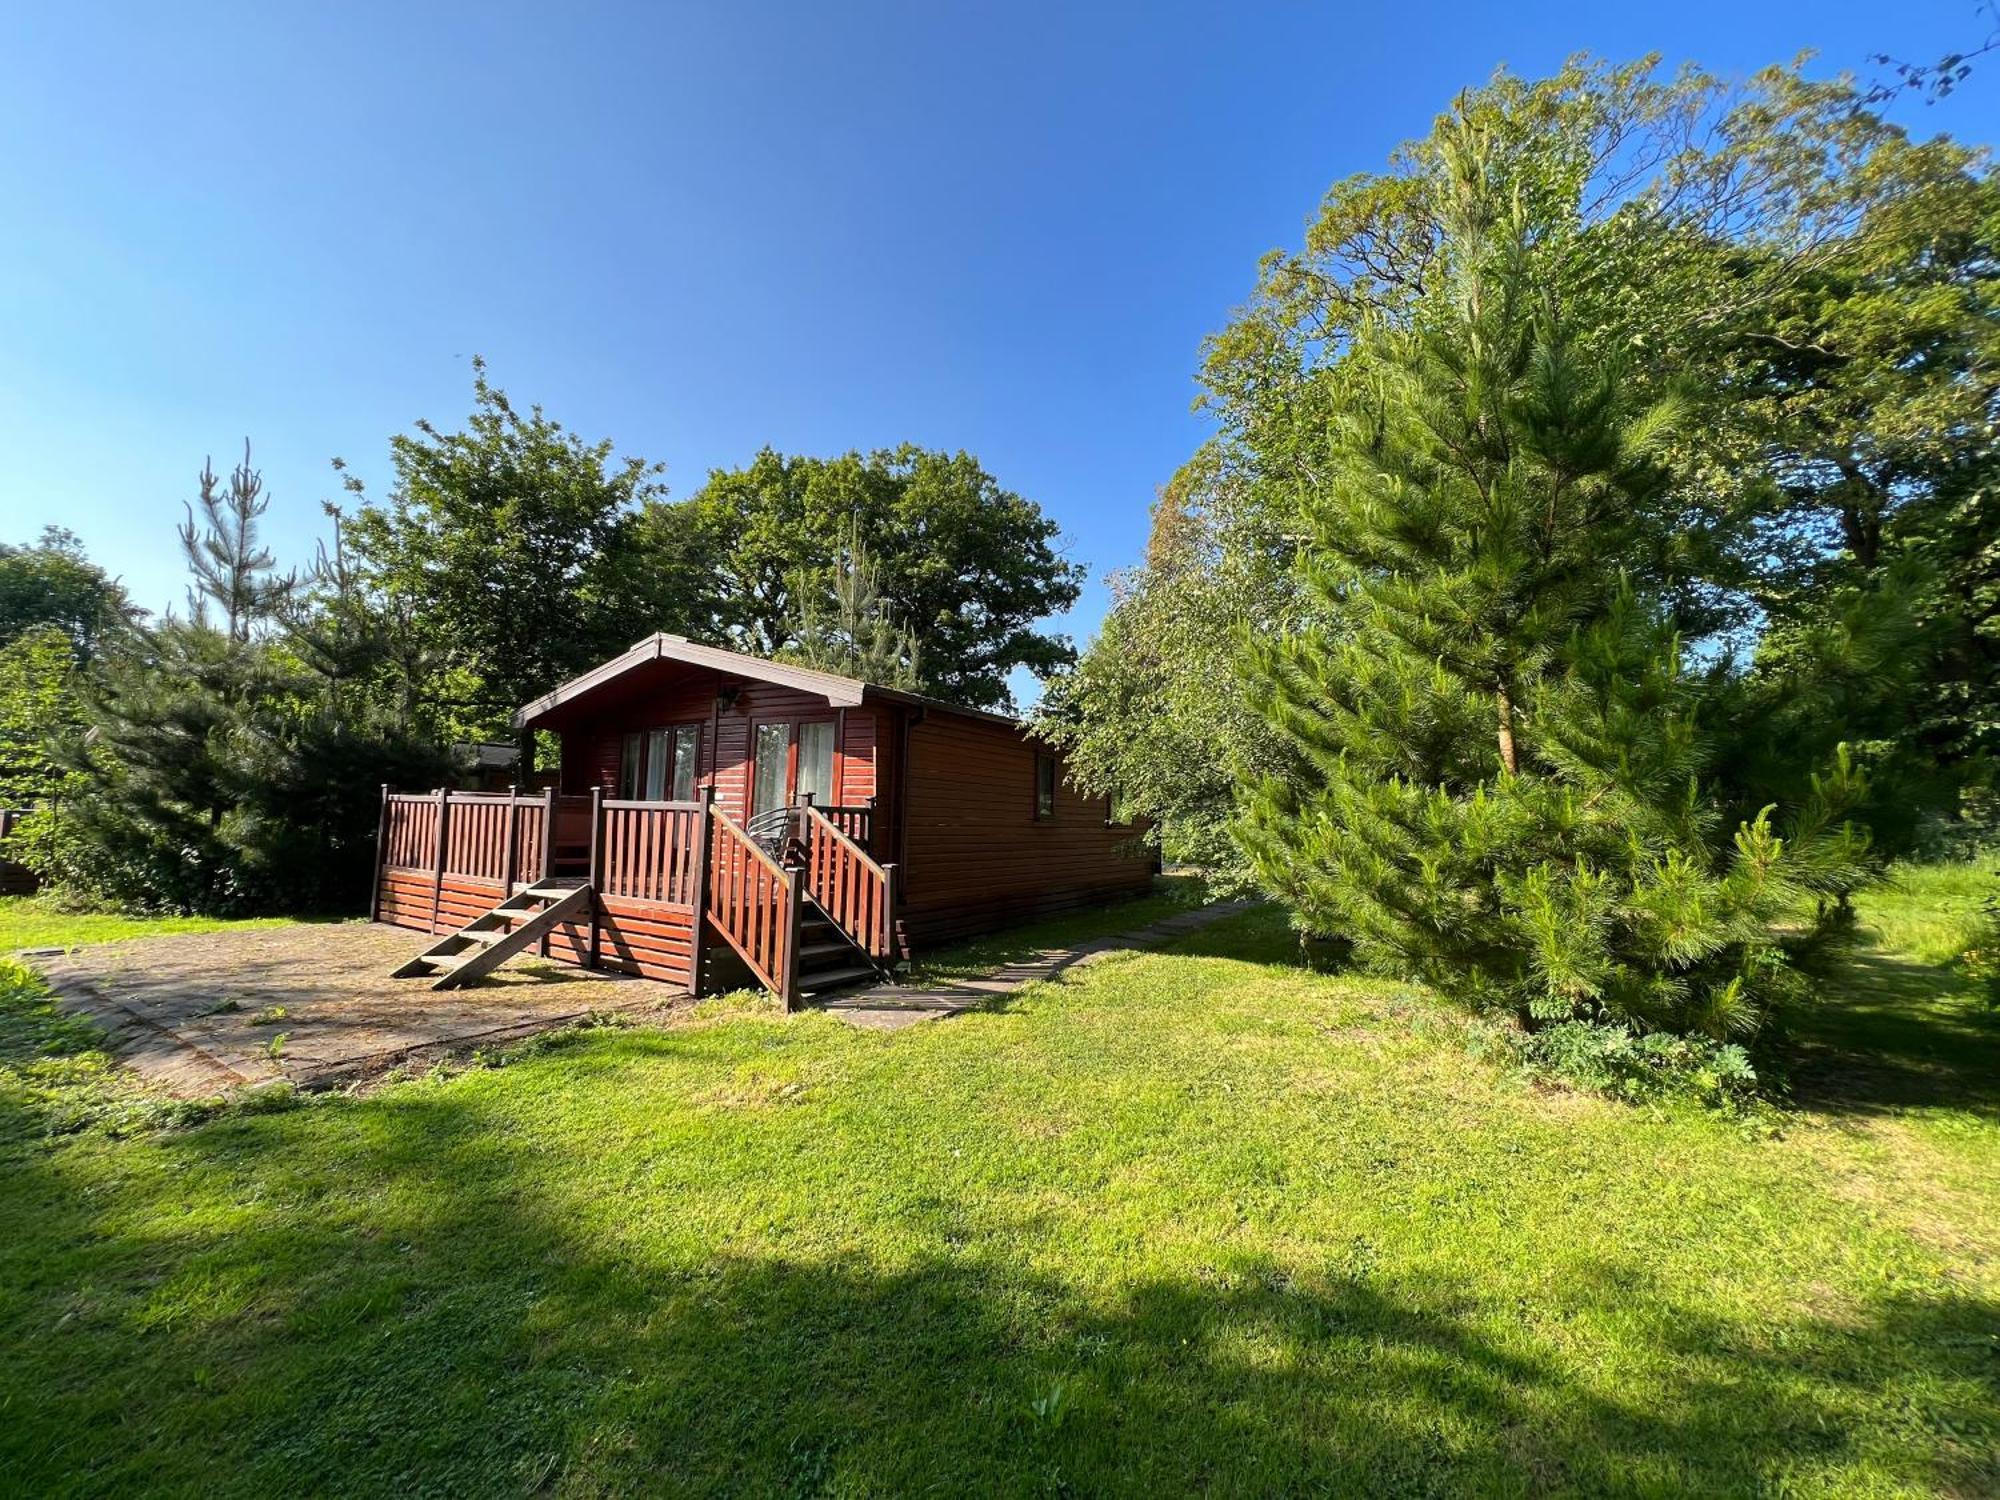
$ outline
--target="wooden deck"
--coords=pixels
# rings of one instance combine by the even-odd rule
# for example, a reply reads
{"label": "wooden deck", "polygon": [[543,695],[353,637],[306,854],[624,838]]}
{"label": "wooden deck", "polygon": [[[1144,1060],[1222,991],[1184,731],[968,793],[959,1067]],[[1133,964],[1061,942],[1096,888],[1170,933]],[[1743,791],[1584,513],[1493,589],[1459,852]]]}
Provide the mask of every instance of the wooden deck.
{"label": "wooden deck", "polygon": [[895,866],[877,863],[854,835],[866,836],[870,811],[866,806],[823,809],[800,803],[769,848],[717,805],[711,788],[694,801],[609,799],[599,789],[581,797],[454,792],[399,794],[384,788],[371,916],[381,922],[439,935],[470,929],[485,940],[506,940],[506,902],[541,881],[574,878],[591,892],[572,918],[538,928],[536,947],[545,958],[657,980],[696,995],[755,982],[793,1006],[812,993],[888,971],[895,961]]}

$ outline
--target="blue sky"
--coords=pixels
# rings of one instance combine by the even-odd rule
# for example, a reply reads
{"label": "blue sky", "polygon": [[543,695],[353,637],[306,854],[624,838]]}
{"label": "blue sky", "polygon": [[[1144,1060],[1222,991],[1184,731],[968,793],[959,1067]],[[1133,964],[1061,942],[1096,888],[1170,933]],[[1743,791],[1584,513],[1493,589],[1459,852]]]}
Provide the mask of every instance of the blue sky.
{"label": "blue sky", "polygon": [[[17,5],[0,25],[0,540],[27,541],[49,522],[67,525],[152,608],[180,598],[173,528],[205,453],[225,467],[248,434],[273,496],[271,536],[287,562],[308,556],[339,454],[380,492],[388,437],[421,416],[454,426],[469,408],[469,355],[484,353],[499,384],[583,432],[665,463],[676,494],[767,444],[813,454],[901,442],[965,449],[1056,517],[1093,584],[1065,627],[1085,637],[1104,608],[1103,573],[1139,555],[1153,492],[1204,434],[1190,407],[1200,342],[1250,290],[1260,253],[1295,241],[1328,183],[1372,166],[1496,64],[1538,75],[1580,48],[1620,59],[1652,50],[1739,72],[1811,47],[1825,69],[1864,69],[1876,49],[1927,59],[1979,33],[1971,0],[1761,5],[956,5],[922,5]],[[2000,118],[2000,62],[1992,61],[1955,100],[1902,112],[1914,125],[1990,142]]]}

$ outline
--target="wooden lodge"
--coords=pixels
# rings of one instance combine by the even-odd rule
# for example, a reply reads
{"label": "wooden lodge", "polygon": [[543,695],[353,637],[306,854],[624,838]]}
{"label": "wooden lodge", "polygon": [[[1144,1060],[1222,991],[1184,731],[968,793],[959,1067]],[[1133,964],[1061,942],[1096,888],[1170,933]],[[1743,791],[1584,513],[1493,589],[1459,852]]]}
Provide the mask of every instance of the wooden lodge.
{"label": "wooden lodge", "polygon": [[372,916],[377,920],[445,936],[400,972],[461,984],[530,946],[559,960],[636,974],[701,994],[760,983],[792,1005],[809,995],[888,975],[914,951],[1044,914],[1145,891],[1155,864],[1136,827],[1115,824],[1105,799],[1083,797],[1017,720],[658,633],[516,713],[516,728],[553,731],[561,742],[560,783],[539,793],[384,793]]}

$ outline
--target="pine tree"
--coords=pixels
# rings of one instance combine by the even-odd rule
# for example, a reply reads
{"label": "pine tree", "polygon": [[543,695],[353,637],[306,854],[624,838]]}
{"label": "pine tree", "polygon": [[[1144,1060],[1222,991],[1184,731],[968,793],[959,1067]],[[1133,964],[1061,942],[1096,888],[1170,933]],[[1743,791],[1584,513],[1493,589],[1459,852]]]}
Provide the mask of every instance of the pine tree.
{"label": "pine tree", "polygon": [[1306,572],[1318,624],[1284,641],[1246,643],[1244,664],[1252,701],[1291,748],[1293,772],[1265,779],[1248,799],[1240,835],[1263,883],[1313,929],[1350,937],[1361,960],[1535,1025],[1570,1019],[1616,1018],[1649,1029],[1743,1032],[1785,980],[1777,922],[1809,891],[1837,898],[1857,876],[1861,841],[1838,820],[1859,786],[1844,758],[1819,780],[1782,840],[1768,811],[1725,827],[1699,722],[1707,681],[1688,670],[1661,601],[1643,596],[1630,580],[1660,575],[1646,554],[1669,479],[1652,455],[1681,414],[1674,399],[1631,410],[1615,370],[1585,360],[1529,277],[1530,215],[1494,172],[1478,130],[1462,123],[1443,151],[1438,292],[1408,328],[1373,330],[1344,365],[1353,392],[1332,445],[1333,469],[1302,503],[1316,542]]}
{"label": "pine tree", "polygon": [[879,567],[863,541],[858,527],[851,524],[842,540],[834,574],[831,599],[816,603],[808,597],[798,626],[796,656],[806,664],[883,686],[913,691],[923,686],[921,643],[913,631],[900,625],[881,592]]}
{"label": "pine tree", "polygon": [[225,491],[205,464],[180,537],[191,576],[188,613],[130,633],[93,668],[84,699],[88,731],[65,747],[68,805],[46,830],[47,874],[120,904],[209,912],[348,909],[366,877],[382,782],[433,786],[449,770],[448,758],[411,728],[407,684],[396,685],[392,631],[376,616],[336,533],[304,580],[280,576],[258,529],[267,501],[246,456]]}

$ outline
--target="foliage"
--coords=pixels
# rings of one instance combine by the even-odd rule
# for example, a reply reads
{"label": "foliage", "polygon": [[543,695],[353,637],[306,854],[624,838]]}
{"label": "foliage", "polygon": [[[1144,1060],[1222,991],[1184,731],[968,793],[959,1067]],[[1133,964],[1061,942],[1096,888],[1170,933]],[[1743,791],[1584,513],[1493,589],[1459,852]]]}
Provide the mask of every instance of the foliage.
{"label": "foliage", "polygon": [[[1112,613],[1074,676],[1051,691],[1046,727],[1093,789],[1123,796],[1157,817],[1168,848],[1213,849],[1232,781],[1291,778],[1248,697],[1214,691],[1217,623],[1258,638],[1317,631],[1342,673],[1367,671],[1383,626],[1345,594],[1242,586],[1269,563],[1281,574],[1355,452],[1354,421],[1376,420],[1385,400],[1376,350],[1420,333],[1451,290],[1456,187],[1447,161],[1462,130],[1474,128],[1526,231],[1511,251],[1521,298],[1556,318],[1573,368],[1617,381],[1623,415],[1674,414],[1649,433],[1650,481],[1588,543],[1623,570],[1635,623],[1656,645],[1618,658],[1613,676],[1678,651],[1648,713],[1653,736],[1691,735],[1713,830],[1837,797],[1886,854],[1962,847],[1979,836],[2000,741],[2000,525],[1995,476],[1997,185],[1985,156],[1941,138],[1917,142],[1870,110],[1851,83],[1773,67],[1738,85],[1699,70],[1577,60],[1540,82],[1498,75],[1376,171],[1333,184],[1298,249],[1265,257],[1255,296],[1206,347],[1203,401],[1220,426],[1197,466],[1227,498],[1226,520],[1162,566],[1160,536],[1181,530],[1181,506],[1161,506],[1147,567],[1119,578]],[[1419,693],[1378,736],[1410,735],[1408,761],[1434,763],[1439,745],[1484,734],[1443,696]],[[1571,624],[1559,604],[1539,649],[1560,655]],[[1364,679],[1310,684],[1331,697],[1374,691]],[[1396,566],[1381,555],[1347,559],[1363,575]]]}
{"label": "foliage", "polygon": [[186,912],[313,911],[350,906],[369,873],[382,783],[429,783],[449,771],[445,756],[415,734],[394,706],[356,688],[390,669],[379,638],[354,635],[348,626],[360,608],[345,561],[324,555],[304,579],[279,577],[257,531],[266,500],[247,454],[224,491],[203,467],[199,517],[192,511],[180,537],[193,575],[189,613],[133,632],[96,661],[83,698],[84,733],[64,745],[65,797],[26,822],[24,835],[45,874],[112,904]]}
{"label": "foliage", "polygon": [[[96,1124],[50,1138],[57,1100],[0,1092],[35,1128],[0,1149],[1,1470],[26,1494],[92,1489],[222,1498],[287,1491],[498,1493],[778,1492],[801,1481],[843,1494],[1181,1493],[1196,1475],[1209,1493],[1970,1495],[1992,1491],[1994,1237],[2000,1214],[1994,1032],[1967,1048],[1957,1096],[1856,1092],[1756,1139],[1726,1118],[1530,1088],[1464,1052],[1452,1021],[1405,985],[1300,972],[1281,919],[1254,913],[1161,951],[1081,967],[994,1010],[881,1038],[826,1018],[753,1015],[589,1031],[557,1050],[264,1113],[116,1140]],[[1878,1058],[1910,1010],[1898,1007],[1842,1063]]]}
{"label": "foliage", "polygon": [[415,705],[437,738],[488,739],[507,736],[514,709],[628,646],[672,614],[671,582],[638,550],[636,525],[639,509],[662,493],[655,466],[635,457],[614,461],[611,441],[587,442],[532,406],[524,416],[487,377],[483,361],[474,360],[474,409],[461,432],[445,432],[423,419],[389,443],[395,485],[384,503],[367,502],[362,482],[349,475],[346,486],[362,503],[341,530],[373,607],[395,633],[407,672],[422,671],[425,688]]}
{"label": "foliage", "polygon": [[1176,474],[1157,500],[1145,565],[1112,578],[1113,604],[1102,628],[1072,671],[1054,680],[1036,712],[1035,731],[1064,751],[1066,774],[1089,794],[1114,796],[1123,816],[1147,819],[1166,860],[1203,867],[1221,886],[1243,886],[1248,874],[1233,834],[1233,789],[1242,777],[1281,765],[1272,735],[1230,690],[1239,633],[1276,633],[1297,624],[1304,604],[1293,573],[1296,537],[1267,514],[1245,504],[1241,477],[1231,472],[1219,447],[1210,446]]}
{"label": "foliage", "polygon": [[1529,255],[1541,232],[1482,124],[1468,116],[1444,133],[1432,301],[1404,326],[1358,336],[1350,364],[1351,405],[1334,426],[1318,484],[1299,506],[1316,542],[1305,571],[1320,619],[1291,638],[1247,643],[1251,701],[1291,747],[1293,768],[1264,778],[1249,805],[1243,838],[1261,879],[1310,929],[1352,937],[1361,960],[1538,1026],[1580,1018],[1725,1037],[1747,1032],[1788,980],[1776,929],[1803,890],[1837,901],[1859,881],[1862,839],[1837,821],[1861,785],[1844,755],[1816,781],[1782,837],[1767,808],[1730,819],[1702,743],[1703,680],[1688,671],[1673,620],[1656,522],[1674,477],[1658,454],[1686,411],[1672,395],[1640,408],[1614,363],[1590,359],[1532,273]]}
{"label": "foliage", "polygon": [[79,665],[71,638],[57,625],[45,624],[26,629],[0,647],[0,808],[28,807],[52,793],[58,774],[51,742],[75,734],[82,720],[75,689]]}
{"label": "foliage", "polygon": [[107,635],[115,633],[135,616],[123,588],[87,559],[77,536],[62,528],[48,527],[36,545],[20,546],[0,544],[0,649],[37,627],[51,626],[60,630],[72,645],[76,658],[88,662]]}
{"label": "foliage", "polygon": [[[1994,518],[1990,513],[1996,385],[1996,211],[2000,194],[1985,157],[1943,138],[1917,142],[1867,108],[1850,82],[1809,80],[1797,66],[1769,69],[1738,86],[1691,67],[1665,77],[1651,59],[1618,67],[1579,59],[1541,82],[1500,75],[1379,172],[1350,177],[1331,188],[1300,249],[1267,257],[1254,300],[1208,346],[1203,383],[1251,505],[1281,519],[1323,482],[1343,412],[1355,398],[1351,353],[1372,327],[1407,328],[1438,290],[1450,206],[1441,166],[1455,117],[1478,124],[1534,233],[1522,252],[1522,279],[1560,312],[1581,360],[1614,359],[1636,405],[1676,393],[1688,416],[1656,449],[1674,481],[1655,496],[1627,564],[1641,593],[1658,596],[1690,645],[1771,677],[1752,696],[1773,701],[1796,682],[1797,632],[1832,644],[1857,599],[1872,596],[1909,621],[1902,677],[1893,682],[1850,660],[1842,692],[1862,723],[1819,721],[1797,764],[1815,765],[1833,741],[1850,740],[1876,777],[1877,831],[1888,837],[1919,824],[1898,798],[1949,814],[1956,786],[1988,776],[1992,760]],[[1737,789],[1746,804],[1773,790],[1753,783]],[[1767,624],[1775,630],[1769,654],[1755,640]]]}
{"label": "foliage", "polygon": [[1734,1110],[1747,1109],[1756,1098],[1757,1076],[1748,1054],[1737,1044],[1657,1032],[1638,1034],[1621,1024],[1572,1021],[1557,1024],[1532,1033],[1511,1033],[1515,1055],[1530,1074],[1632,1102],[1686,1100],[1706,1106]]}
{"label": "foliage", "polygon": [[820,460],[763,450],[741,470],[719,470],[687,501],[650,504],[644,522],[649,569],[666,578],[707,580],[679,615],[661,614],[679,632],[763,655],[795,650],[807,616],[833,610],[850,538],[859,536],[875,563],[880,604],[916,640],[923,690],[971,706],[1000,707],[1011,702],[1006,679],[1018,667],[1046,675],[1072,659],[1067,641],[1035,630],[1037,621],[1066,609],[1078,597],[1082,572],[1057,550],[1058,527],[1035,503],[1003,488],[972,456],[905,447]]}
{"label": "foliage", "polygon": [[1975,942],[1962,953],[1960,960],[1968,975],[1979,984],[1989,1009],[2000,1009],[2000,889],[1996,889],[1983,903],[1981,930]]}
{"label": "foliage", "polygon": [[881,598],[880,569],[857,528],[851,528],[836,555],[831,602],[803,598],[795,645],[786,654],[806,665],[888,687],[912,692],[922,687],[922,646],[914,632],[900,625],[892,608]]}

